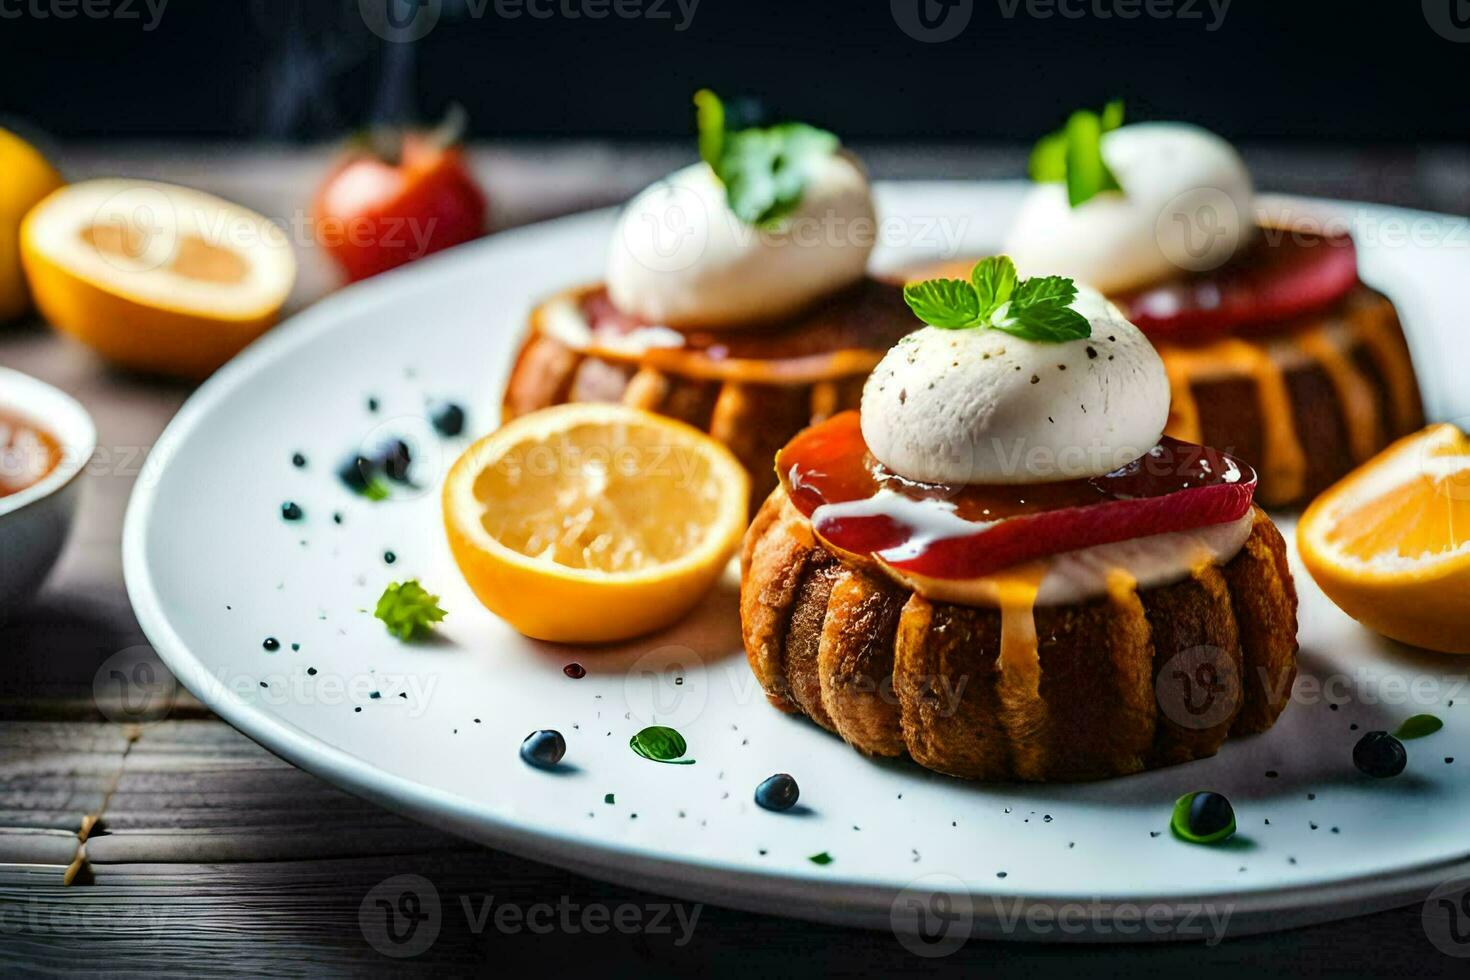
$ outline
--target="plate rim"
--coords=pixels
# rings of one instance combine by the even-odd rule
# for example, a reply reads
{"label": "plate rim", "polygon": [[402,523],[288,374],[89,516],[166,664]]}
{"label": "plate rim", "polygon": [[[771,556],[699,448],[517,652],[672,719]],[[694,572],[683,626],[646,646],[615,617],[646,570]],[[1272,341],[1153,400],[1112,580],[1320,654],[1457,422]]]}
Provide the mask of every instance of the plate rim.
{"label": "plate rim", "polygon": [[[123,576],[129,600],[145,636],[175,677],[226,723],[288,762],[344,790],[408,818],[513,854],[593,877],[751,911],[891,930],[891,904],[905,889],[840,877],[817,879],[780,872],[753,872],[716,858],[679,859],[639,844],[598,841],[520,826],[461,795],[385,771],[343,749],[333,747],[285,721],[234,698],[223,685],[209,686],[213,675],[178,635],[164,610],[148,566],[147,537],[159,481],[144,478],[150,468],[166,466],[178,446],[208,418],[217,404],[271,363],[334,328],[354,306],[365,307],[410,278],[420,290],[523,239],[608,220],[619,208],[614,206],[565,215],[508,230],[334,292],[294,314],[245,349],[192,392],[158,438],[148,464],[129,496],[122,532]],[[955,893],[978,903],[1022,903],[1026,909],[1083,905],[1172,909],[1229,904],[1232,935],[1277,930],[1400,906],[1440,882],[1470,875],[1470,851],[1459,857],[1418,863],[1387,873],[1243,892],[1220,890],[1156,898],[1128,894],[1110,899],[1093,894],[1020,895],[989,892],[971,886]],[[1021,184],[1025,181],[946,179],[875,182],[875,190],[917,193]],[[976,935],[1024,941],[1095,941],[1109,937],[1088,929],[1078,934],[1033,935],[1023,930],[988,929],[994,921],[977,915]],[[1305,205],[1367,208],[1384,212],[1455,220],[1455,216],[1372,203],[1275,194],[1271,198]],[[1199,937],[1171,932],[1112,936],[1117,941],[1192,941]],[[773,913],[772,895],[786,899]]]}

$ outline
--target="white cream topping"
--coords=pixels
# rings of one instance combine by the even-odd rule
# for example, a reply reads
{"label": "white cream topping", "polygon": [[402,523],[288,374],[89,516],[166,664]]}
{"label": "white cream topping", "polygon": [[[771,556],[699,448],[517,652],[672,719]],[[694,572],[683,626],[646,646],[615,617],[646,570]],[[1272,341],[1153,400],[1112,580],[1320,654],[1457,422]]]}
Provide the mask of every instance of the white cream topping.
{"label": "white cream topping", "polygon": [[1139,457],[1158,443],[1168,416],[1170,390],[1162,362],[1143,334],[1097,293],[1083,289],[1072,306],[1089,319],[1091,337],[1059,343],[1035,342],[987,328],[951,330],[926,327],[906,337],[888,352],[866,382],[862,398],[861,428],[870,452],[889,469],[909,479],[929,483],[1022,484],[1101,476]]}
{"label": "white cream topping", "polygon": [[1014,223],[1005,248],[1024,277],[1059,273],[1112,295],[1163,280],[1184,271],[1203,271],[1219,267],[1248,239],[1255,226],[1250,175],[1236,150],[1221,137],[1190,124],[1160,122],[1124,126],[1102,136],[1102,155],[1123,191],[1101,193],[1073,208],[1069,205],[1063,183],[1040,183],[1030,191]]}
{"label": "white cream topping", "polygon": [[[1202,565],[1220,565],[1234,558],[1251,534],[1255,513],[1249,511],[1238,520],[1187,531],[1164,533],[1065,552],[1041,559],[1046,569],[1035,601],[1037,606],[1054,606],[1090,601],[1109,593],[1109,577],[1121,573],[1133,578],[1138,589],[1152,588],[1184,580]],[[968,580],[950,580],[914,577],[890,570],[899,580],[931,600],[992,607],[999,605],[999,576]]]}
{"label": "white cream topping", "polygon": [[839,152],[821,160],[795,211],[768,228],[744,224],[728,207],[725,187],[704,162],[682,169],[641,192],[623,211],[614,236],[607,271],[608,295],[620,310],[650,322],[674,328],[723,329],[757,324],[787,316],[862,277],[876,237],[876,219],[867,176],[854,158]]}
{"label": "white cream topping", "polygon": [[[1224,564],[1240,550],[1251,531],[1254,513],[1249,511],[1238,520],[1180,532],[1170,532],[1064,552],[1040,559],[1046,568],[1036,600],[1038,605],[1058,605],[1086,601],[1107,594],[1110,576],[1122,573],[1136,581],[1138,588],[1149,588],[1182,580],[1201,564]],[[997,522],[970,521],[957,515],[954,502],[940,499],[916,499],[884,489],[871,498],[821,505],[811,514],[812,525],[819,531],[829,521],[847,518],[885,516],[905,526],[912,533],[901,545],[873,553],[883,563],[901,563],[921,556],[934,542],[977,534]],[[952,580],[917,576],[888,567],[889,574],[930,599],[988,606],[998,606],[999,577]]]}

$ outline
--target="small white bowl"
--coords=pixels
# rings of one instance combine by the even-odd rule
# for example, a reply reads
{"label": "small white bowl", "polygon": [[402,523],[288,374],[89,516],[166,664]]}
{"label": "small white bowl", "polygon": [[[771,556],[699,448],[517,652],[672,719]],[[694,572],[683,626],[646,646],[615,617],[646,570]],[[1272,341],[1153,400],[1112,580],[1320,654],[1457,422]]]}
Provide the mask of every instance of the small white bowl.
{"label": "small white bowl", "polygon": [[0,413],[20,416],[50,434],[60,444],[62,457],[56,467],[40,481],[15,494],[0,497],[0,619],[35,592],[54,565],[71,528],[82,485],[77,479],[96,449],[96,431],[92,420],[80,403],[62,391],[20,372],[0,367]]}

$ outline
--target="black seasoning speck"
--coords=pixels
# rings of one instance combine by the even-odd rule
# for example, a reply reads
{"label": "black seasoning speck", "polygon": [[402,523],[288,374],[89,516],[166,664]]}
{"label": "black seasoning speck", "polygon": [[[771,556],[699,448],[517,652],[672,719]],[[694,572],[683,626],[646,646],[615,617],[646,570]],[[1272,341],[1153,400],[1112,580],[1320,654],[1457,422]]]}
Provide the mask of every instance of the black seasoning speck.
{"label": "black seasoning speck", "polygon": [[395,564],[397,557],[393,551],[389,550],[384,553],[383,559],[386,564]]}
{"label": "black seasoning speck", "polygon": [[300,506],[293,502],[289,502],[282,503],[280,511],[282,518],[289,522],[295,522],[300,520],[304,517],[304,512]]}
{"label": "black seasoning speck", "polygon": [[300,643],[294,642],[290,645],[293,652],[298,652],[300,649]]}
{"label": "black seasoning speck", "polygon": [[586,676],[586,669],[581,664],[573,662],[564,666],[563,671],[564,675],[572,679],[580,679]]}
{"label": "black seasoning speck", "polygon": [[267,637],[264,641],[262,645],[265,650],[269,652],[276,652],[280,647],[279,641],[273,637]]}
{"label": "black seasoning speck", "polygon": [[460,435],[465,427],[466,417],[464,409],[460,406],[451,402],[439,402],[431,408],[430,422],[439,434],[446,437],[452,437]]}
{"label": "black seasoning speck", "polygon": [[1067,370],[1067,366],[1064,364],[1057,365],[1059,371],[1063,371]]}
{"label": "black seasoning speck", "polygon": [[1095,348],[1089,345],[1085,349],[1088,359],[1096,359],[1099,355]]}
{"label": "black seasoning speck", "polygon": [[1007,872],[1003,871],[997,872],[996,877],[1003,879],[1007,877]]}
{"label": "black seasoning speck", "polygon": [[262,688],[268,688],[269,684],[265,681],[260,681],[258,685]]}
{"label": "black seasoning speck", "polygon": [[332,517],[334,523],[340,526],[343,522],[343,515],[339,512],[335,512]]}
{"label": "black seasoning speck", "polygon": [[1030,383],[1034,385],[1039,383],[1040,379],[1038,375],[1033,374],[1030,379]]}
{"label": "black seasoning speck", "polygon": [[308,676],[314,676],[318,673],[317,669],[313,667],[308,667],[307,672]]}
{"label": "black seasoning speck", "polygon": [[1267,770],[1264,774],[1266,778],[1270,779],[1274,779],[1279,777],[1278,771],[1274,770]]}
{"label": "black seasoning speck", "polygon": [[380,405],[379,400],[375,397],[369,397],[367,401],[367,407],[369,412],[376,413],[379,409]]}
{"label": "black seasoning speck", "polygon": [[370,699],[376,700],[381,698],[381,692],[374,691],[369,694]]}
{"label": "black seasoning speck", "polygon": [[292,463],[295,468],[304,468],[307,464],[307,459],[301,452],[295,452],[292,457]]}
{"label": "black seasoning speck", "polygon": [[1454,761],[1454,757],[1444,757],[1444,764],[1452,764]]}
{"label": "black seasoning speck", "polygon": [[359,714],[362,710],[362,706],[355,706],[354,708],[354,712]]}

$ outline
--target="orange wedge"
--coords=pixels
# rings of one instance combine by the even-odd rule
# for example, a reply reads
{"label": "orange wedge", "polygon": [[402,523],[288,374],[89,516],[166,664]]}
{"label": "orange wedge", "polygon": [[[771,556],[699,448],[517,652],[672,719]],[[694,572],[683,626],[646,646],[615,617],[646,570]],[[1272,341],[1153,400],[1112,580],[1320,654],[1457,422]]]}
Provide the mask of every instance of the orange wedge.
{"label": "orange wedge", "polygon": [[1440,423],[1398,441],[1324,493],[1304,512],[1297,529],[1299,551],[1307,568],[1322,590],[1343,610],[1373,630],[1407,643],[1449,653],[1470,653],[1470,438],[1453,425]]}
{"label": "orange wedge", "polygon": [[295,279],[295,257],[283,231],[258,214],[203,193],[174,185],[134,180],[94,180],[63,187],[47,197],[28,213],[21,228],[21,256],[37,307],[55,328],[85,343],[113,362],[132,368],[193,378],[205,377],[274,323]]}
{"label": "orange wedge", "polygon": [[522,416],[471,446],[450,470],[442,493],[443,514],[451,552],[477,599],[520,632],[536,639],[576,643],[609,642],[647,633],[671,624],[694,606],[718,578],[744,532],[749,486],[747,472],[727,448],[692,426],[620,405],[583,403],[559,406]]}

